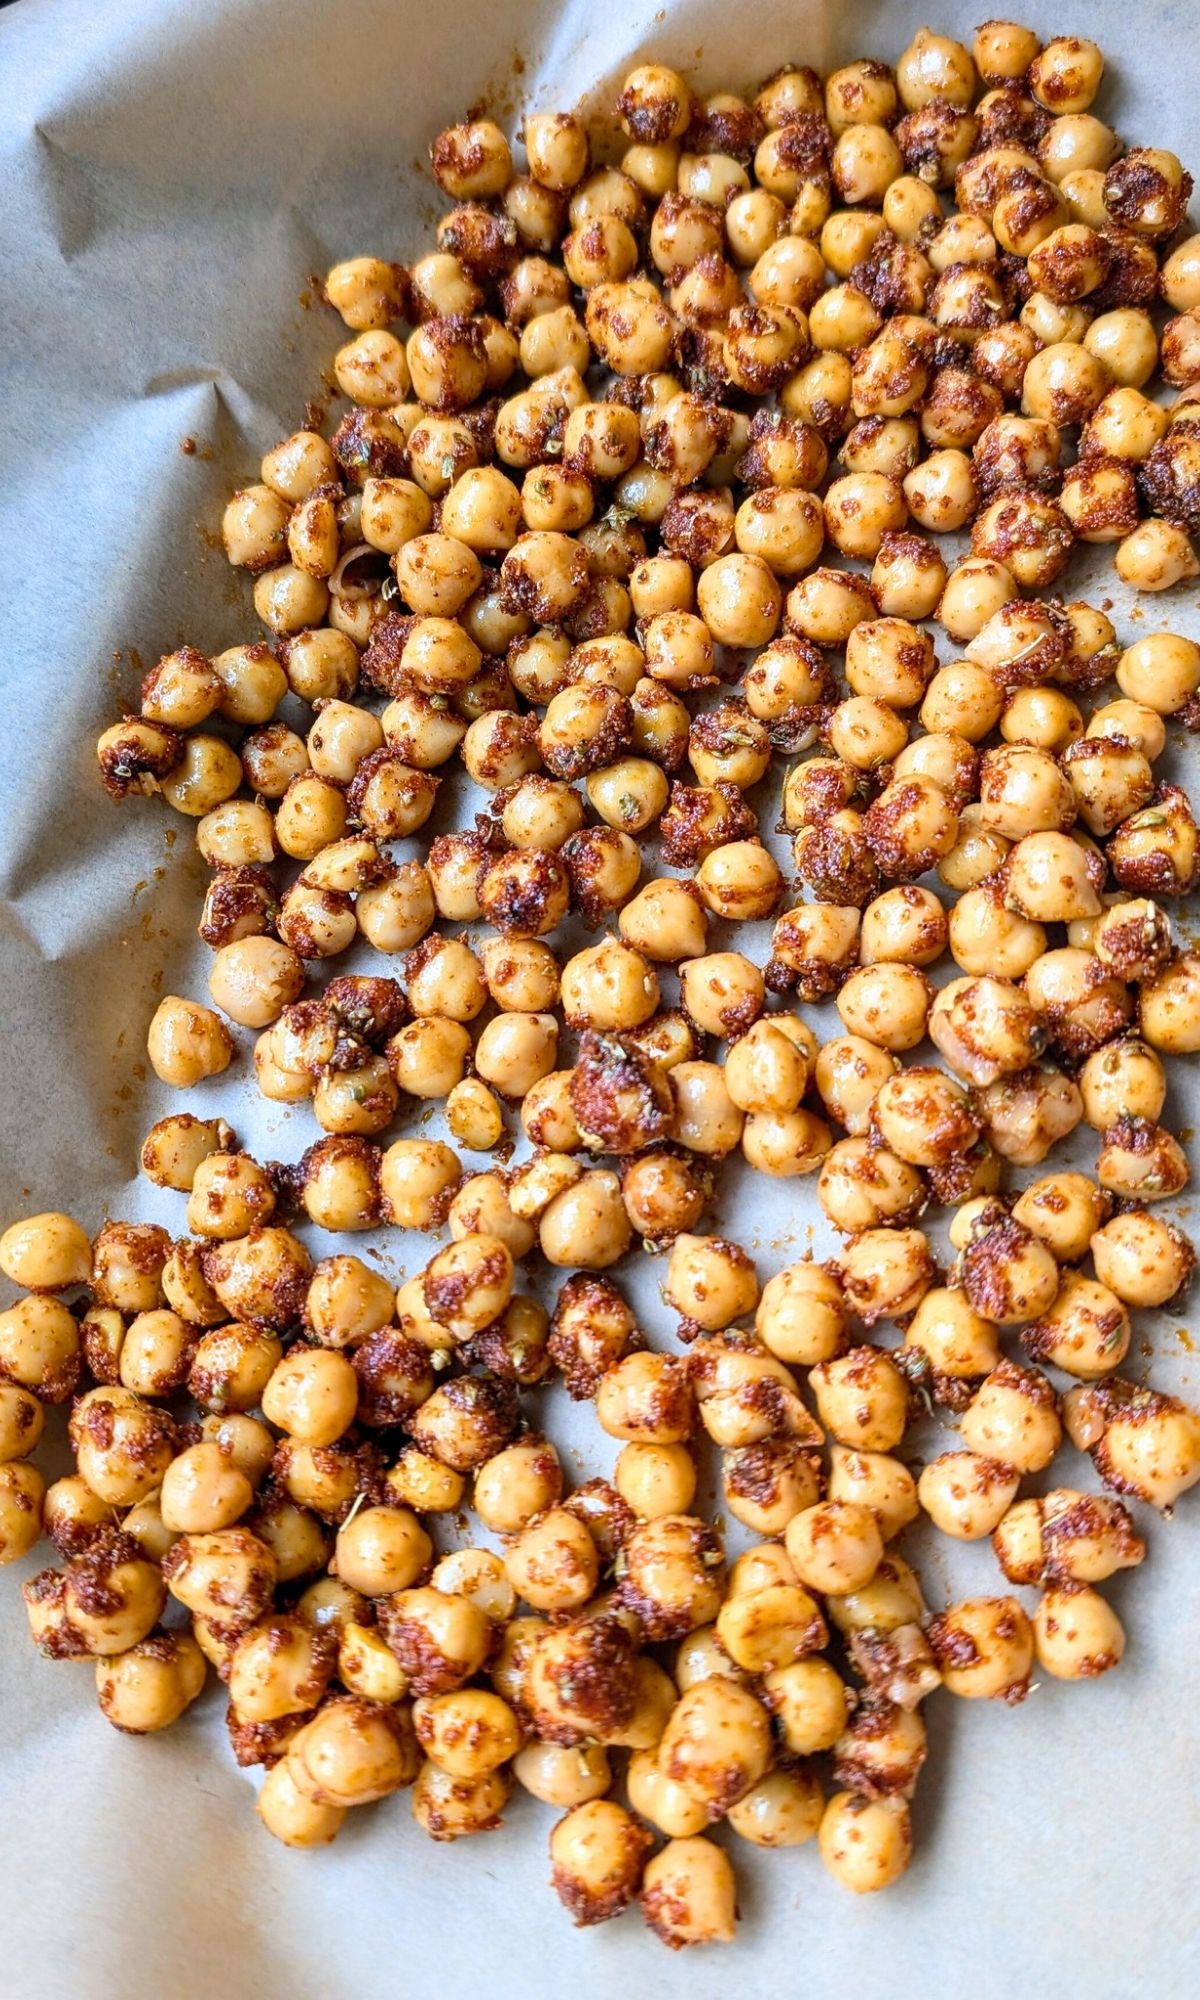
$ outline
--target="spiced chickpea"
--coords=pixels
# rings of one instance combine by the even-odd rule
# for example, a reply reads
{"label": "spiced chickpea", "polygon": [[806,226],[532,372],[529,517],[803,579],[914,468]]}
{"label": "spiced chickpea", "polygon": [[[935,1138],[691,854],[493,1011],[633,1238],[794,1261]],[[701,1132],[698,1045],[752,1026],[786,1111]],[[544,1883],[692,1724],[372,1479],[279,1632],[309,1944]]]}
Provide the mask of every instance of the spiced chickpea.
{"label": "spiced chickpea", "polygon": [[800,1262],[774,1275],[763,1288],[755,1319],[756,1328],[766,1348],[783,1362],[810,1366],[833,1359],[841,1346],[846,1322],[846,1307],[841,1283],[835,1273],[816,1263]]}
{"label": "spiced chickpea", "polygon": [[669,875],[649,883],[626,903],[617,921],[622,940],[643,956],[669,965],[703,956],[708,932],[702,901],[692,882],[679,882]]}
{"label": "spiced chickpea", "polygon": [[920,1172],[866,1137],[852,1137],[834,1144],[822,1165],[818,1186],[820,1205],[834,1227],[846,1235],[919,1212],[925,1194]]}
{"label": "spiced chickpea", "polygon": [[[38,1470],[25,1459],[0,1462],[0,1566],[20,1560],[34,1547],[42,1532],[43,1508],[46,1491],[45,1482]],[[120,1650],[122,1644],[137,1643],[148,1627],[135,1621],[117,1635],[114,1650]],[[69,1626],[69,1613],[64,1608],[64,1615]],[[158,1615],[154,1609],[149,1624]],[[103,1650],[98,1647],[84,1650]]]}
{"label": "spiced chickpea", "polygon": [[824,499],[826,534],[842,554],[851,558],[874,560],[878,555],[886,534],[904,529],[910,509],[906,504],[907,480],[903,489],[898,481],[880,473],[848,474],[830,486]]}
{"label": "spiced chickpea", "polygon": [[1194,1254],[1188,1241],[1175,1226],[1145,1209],[1131,1209],[1114,1217],[1092,1235],[1091,1248],[1098,1277],[1126,1306],[1150,1307],[1166,1304],[1186,1283],[1194,1267]]}
{"label": "spiced chickpea", "polygon": [[765,1709],[756,1696],[733,1681],[718,1677],[698,1682],[683,1693],[671,1714],[656,1756],[662,1772],[707,1807],[710,1817],[717,1817],[764,1775],[770,1760],[769,1722]]}
{"label": "spiced chickpea", "polygon": [[909,965],[884,962],[859,968],[846,979],[839,990],[836,1003],[839,1014],[849,1032],[897,1054],[915,1046],[924,1036],[931,995],[928,982],[918,969]]}
{"label": "spiced chickpea", "polygon": [[908,1420],[908,1392],[905,1380],[886,1353],[878,1348],[856,1347],[840,1357],[817,1363],[809,1378],[821,1420],[841,1443],[861,1450],[890,1451],[900,1441]]}
{"label": "spiced chickpea", "polygon": [[870,1893],[889,1886],[908,1867],[912,1847],[911,1820],[905,1799],[892,1797],[874,1799],[849,1791],[840,1791],[827,1801],[817,1834],[822,1861],[835,1880],[856,1894]]}

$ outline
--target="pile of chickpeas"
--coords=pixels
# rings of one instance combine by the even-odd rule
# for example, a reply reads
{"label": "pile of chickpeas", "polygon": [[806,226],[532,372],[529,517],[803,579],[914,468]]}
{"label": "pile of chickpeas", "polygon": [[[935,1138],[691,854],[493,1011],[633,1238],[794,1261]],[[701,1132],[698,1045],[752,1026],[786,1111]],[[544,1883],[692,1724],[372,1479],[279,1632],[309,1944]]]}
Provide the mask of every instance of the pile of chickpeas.
{"label": "pile of chickpeas", "polygon": [[[91,1660],[104,1716],[135,1734],[171,1725],[216,1674],[238,1763],[263,1767],[259,1815],[291,1847],[332,1841],[349,1811],[408,1787],[416,1822],[438,1841],[495,1829],[515,1785],[554,1809],[552,1884],[576,1923],[603,1921],[633,1902],[671,1948],[734,1936],[736,1846],[816,1846],[850,1891],[879,1890],[905,1870],[931,1692],[1020,1703],[1034,1674],[1088,1680],[1119,1664],[1124,1629],[1098,1586],[1147,1552],[1129,1501],[1166,1513],[1200,1477],[1200,1415],[1128,1374],[1135,1312],[1175,1300],[1196,1258],[1164,1207],[1186,1187],[1188,1160],[1163,1118],[1167,1055],[1200,1051],[1200,957],[1176,945],[1167,906],[1200,880],[1200,831],[1185,793],[1155,774],[1172,718],[1200,722],[1200,644],[1163,630],[1121,644],[1104,608],[1050,596],[1077,544],[1110,543],[1120,579],[1149,592],[1200,576],[1200,237],[1184,234],[1190,177],[1168,151],[1129,147],[1092,111],[1104,65],[1095,44],[989,21],[969,48],[923,28],[898,62],[779,70],[752,95],[697,98],[675,71],[649,63],[624,80],[613,163],[573,115],[526,116],[523,171],[497,125],[478,118],[436,138],[437,246],[410,266],[362,255],[329,272],[326,298],[345,323],[332,428],[289,435],[226,507],[222,535],[267,634],[212,657],[185,645],[163,658],[97,751],[110,792],[158,794],[189,819],[212,876],[198,928],[213,951],[207,1000],[166,996],[149,1024],[149,1061],[165,1086],[192,1090],[248,1054],[263,1098],[311,1110],[319,1131],[298,1161],[257,1163],[201,1097],[153,1126],[140,1157],[149,1182],[182,1198],[178,1227],[33,1215],[0,1237],[0,1267],[24,1295],[0,1315],[0,1561],[50,1539],[59,1559],[24,1586],[33,1638],[47,1657]],[[714,1231],[724,1161],[782,1180],[809,1175],[841,1250],[761,1276],[751,1253]],[[992,1541],[1005,1588],[931,1613],[898,1539],[923,1515],[951,1539]],[[573,1487],[532,1394],[553,1380],[593,1408],[616,1465]],[[327,1232],[447,1232],[401,1284],[345,1247],[313,1259],[295,1220]],[[620,1261],[637,1248],[659,1256],[665,1327],[640,1325],[620,1285]],[[77,1470],[47,1486],[32,1462],[49,1405],[64,1408]],[[722,1511],[754,1539],[733,1563],[699,1501],[715,1463]],[[1090,1457],[1103,1492],[1047,1481],[1063,1441]],[[1048,1163],[1075,1128],[1096,1133],[1092,1174]],[[958,1439],[924,1460],[905,1439],[929,1415]],[[948,1268],[922,1224],[950,1210]],[[468,1507],[488,1541],[446,1546]],[[809,1012],[832,999],[837,1032],[819,1040]],[[792,882],[763,834],[791,840]]]}

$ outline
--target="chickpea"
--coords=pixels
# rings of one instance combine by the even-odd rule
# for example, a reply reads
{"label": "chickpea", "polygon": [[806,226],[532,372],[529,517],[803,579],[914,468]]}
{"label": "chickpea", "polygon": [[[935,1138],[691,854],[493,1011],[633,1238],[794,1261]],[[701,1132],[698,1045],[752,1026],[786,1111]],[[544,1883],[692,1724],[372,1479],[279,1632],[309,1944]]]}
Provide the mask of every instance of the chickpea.
{"label": "chickpea", "polygon": [[1187,1281],[1194,1266],[1194,1254],[1186,1238],[1173,1225],[1145,1210],[1133,1209],[1114,1217],[1092,1235],[1091,1248],[1098,1277],[1126,1306],[1157,1306],[1167,1304]]}
{"label": "chickpea", "polygon": [[968,1600],[954,1606],[932,1622],[928,1634],[947,1689],[966,1698],[1001,1698],[1011,1704],[1019,1703],[1026,1695],[1034,1653],[1034,1635],[1028,1619],[1015,1598],[1003,1597]]}
{"label": "chickpea", "polygon": [[303,1849],[327,1844],[337,1837],[345,1818],[346,1807],[313,1801],[298,1785],[287,1757],[268,1771],[258,1797],[257,1810],[266,1828],[286,1846]]}
{"label": "chickpea", "polygon": [[82,1362],[79,1327],[66,1306],[42,1293],[25,1297],[0,1314],[0,1369],[7,1380],[51,1403],[65,1402],[72,1394],[78,1381]]}
{"label": "chickpea", "polygon": [[[918,466],[904,476],[902,483],[903,500],[907,511],[918,524],[933,533],[953,532],[973,517],[976,507],[976,492],[969,459],[961,450],[945,448],[933,452]],[[975,557],[985,556],[987,552],[975,549]]]}
{"label": "chickpea", "polygon": [[969,1451],[945,1452],[924,1467],[917,1485],[921,1505],[941,1531],[959,1540],[977,1540],[994,1531],[1016,1498],[1020,1477],[1011,1467]]}
{"label": "chickpea", "polygon": [[358,1398],[357,1378],[348,1359],[328,1349],[295,1348],[278,1363],[263,1391],[262,1408],[265,1416],[299,1443],[318,1447],[333,1444],[344,1435],[354,1417]]}
{"label": "chickpea", "polygon": [[913,966],[886,962],[859,968],[843,982],[836,999],[837,1010],[849,1033],[896,1053],[913,1048],[923,1038],[930,1009],[931,989],[924,975]]}
{"label": "chickpea", "polygon": [[1114,568],[1122,581],[1139,590],[1154,591],[1167,589],[1200,573],[1200,565],[1184,528],[1179,524],[1156,519],[1144,521],[1120,542],[1114,560]]}
{"label": "chickpea", "polygon": [[215,1441],[190,1446],[171,1463],[164,1475],[159,1503],[164,1526],[173,1533],[204,1534],[233,1526],[254,1500],[251,1481],[236,1467]]}
{"label": "chickpea", "polygon": [[824,1160],[817,1189],[823,1211],[836,1229],[845,1234],[911,1216],[920,1206],[924,1187],[918,1171],[866,1138],[857,1137],[835,1143]]}
{"label": "chickpea", "polygon": [[657,1520],[666,1515],[687,1513],[695,1496],[697,1480],[696,1466],[690,1450],[681,1442],[649,1442],[639,1439],[624,1445],[618,1457],[614,1474],[614,1482],[620,1495],[642,1520]]}
{"label": "chickpea", "polygon": [[800,1582],[823,1593],[841,1594],[858,1589],[870,1581],[883,1555],[883,1539],[873,1511],[859,1501],[850,1499],[831,1499],[799,1512],[788,1525],[784,1541]]}
{"label": "chickpea", "polygon": [[1139,639],[1122,654],[1117,667],[1117,680],[1125,695],[1163,715],[1173,714],[1200,689],[1200,646],[1176,634],[1162,632]]}
{"label": "chickpea", "polygon": [[1026,1188],[1013,1207],[1013,1218],[1046,1245],[1060,1263],[1074,1262],[1086,1255],[1093,1235],[1102,1225],[1108,1212],[1108,1203],[1099,1189],[1082,1174],[1056,1173],[1045,1177]]}
{"label": "chickpea", "polygon": [[911,1824],[908,1807],[903,1798],[891,1797],[872,1799],[850,1791],[840,1791],[827,1801],[817,1836],[822,1860],[837,1882],[857,1894],[868,1893],[887,1887],[905,1871],[911,1857]]}
{"label": "chickpea", "polygon": [[57,1211],[35,1215],[10,1225],[0,1236],[0,1270],[17,1285],[30,1292],[57,1292],[88,1281],[92,1265],[91,1245],[85,1231],[70,1217]]}
{"label": "chickpea", "polygon": [[859,623],[876,618],[877,607],[864,579],[853,573],[817,568],[794,587],[787,598],[787,621],[790,628],[812,643],[824,647],[842,646]]}
{"label": "chickpea", "polygon": [[201,1650],[188,1634],[155,1634],[117,1657],[97,1660],[96,1680],[99,1705],[106,1718],[125,1733],[146,1734],[171,1725],[201,1692],[207,1671]]}
{"label": "chickpea", "polygon": [[908,1392],[905,1380],[886,1353],[876,1347],[860,1346],[814,1367],[809,1378],[821,1420],[839,1442],[853,1449],[888,1452],[900,1442],[908,1420]]}
{"label": "chickpea", "polygon": [[[36,1544],[42,1532],[44,1503],[46,1492],[45,1482],[38,1470],[25,1460],[10,1460],[0,1464],[0,1566],[23,1559]],[[132,1627],[134,1644],[143,1635],[145,1628]],[[157,1615],[157,1608],[151,1616],[150,1623]],[[84,1650],[99,1650],[92,1646]]]}
{"label": "chickpea", "polygon": [[825,498],[825,526],[828,537],[844,556],[862,560],[875,560],[887,534],[905,528],[909,512],[906,502],[907,486],[886,475],[877,473],[858,473],[835,481],[828,489]]}
{"label": "chickpea", "polygon": [[412,1723],[406,1711],[397,1705],[375,1705],[348,1694],[329,1699],[289,1746],[286,1762],[298,1791],[319,1804],[346,1807],[372,1802],[414,1781],[420,1761]]}
{"label": "chickpea", "polygon": [[770,1848],[796,1846],[813,1837],[818,1830],[824,1807],[824,1795],[816,1777],[800,1767],[771,1772],[730,1809],[727,1817],[735,1832],[755,1845]]}
{"label": "chickpea", "polygon": [[607,1753],[601,1745],[572,1746],[536,1741],[527,1742],[513,1760],[513,1773],[522,1787],[543,1803],[562,1808],[572,1808],[602,1797],[611,1786],[612,1776]]}
{"label": "chickpea", "polygon": [[1033,1628],[1038,1664],[1054,1677],[1069,1680],[1095,1677],[1118,1664],[1124,1651],[1125,1632],[1116,1614],[1096,1591],[1083,1583],[1058,1584],[1046,1590],[1034,1614]]}
{"label": "chickpea", "polygon": [[776,1358],[793,1365],[810,1365],[833,1359],[841,1345],[846,1321],[846,1308],[840,1280],[829,1268],[803,1261],[775,1274],[763,1288],[755,1319],[756,1328],[765,1346]]}
{"label": "chickpea", "polygon": [[1003,1359],[982,1383],[963,1416],[961,1429],[964,1446],[982,1456],[993,1457],[1021,1472],[1041,1470],[1050,1461],[1061,1440],[1062,1431],[1057,1402],[1049,1383],[1041,1374]]}
{"label": "chickpea", "polygon": [[934,1271],[927,1240],[920,1230],[886,1229],[865,1231],[844,1249],[838,1267],[848,1304],[865,1323],[872,1326],[881,1318],[903,1318],[914,1309],[929,1285]]}
{"label": "chickpea", "polygon": [[707,1807],[710,1817],[717,1818],[765,1774],[771,1757],[768,1716],[757,1696],[728,1679],[712,1678],[693,1685],[680,1698],[669,1719],[656,1756],[662,1772]]}
{"label": "chickpea", "polygon": [[161,1080],[178,1088],[186,1088],[228,1067],[234,1052],[233,1040],[215,1012],[191,1002],[173,996],[161,1001],[150,1026],[147,1047],[151,1063]]}
{"label": "chickpea", "polygon": [[574,1806],[554,1828],[550,1840],[552,1886],[578,1926],[603,1922],[618,1914],[636,1895],[652,1837],[624,1807],[601,1797]]}
{"label": "chickpea", "polygon": [[448,1841],[496,1829],[501,1823],[502,1810],[511,1792],[511,1781],[505,1771],[497,1769],[475,1778],[454,1777],[429,1760],[422,1765],[414,1783],[412,1801],[413,1816],[430,1838],[439,1841]]}
{"label": "chickpea", "polygon": [[687,1515],[665,1516],[638,1526],[626,1541],[623,1552],[625,1568],[619,1587],[620,1601],[634,1611],[650,1638],[676,1638],[715,1618],[721,1602],[724,1567],[719,1545],[710,1530],[701,1522]]}
{"label": "chickpea", "polygon": [[336,1649],[331,1636],[294,1615],[275,1615],[249,1628],[234,1642],[228,1681],[232,1701],[239,1715],[250,1722],[268,1722],[313,1708],[321,1700],[332,1676]]}
{"label": "chickpea", "polygon": [[468,1688],[420,1698],[414,1706],[413,1721],[417,1737],[432,1762],[457,1780],[476,1780],[489,1775],[513,1757],[521,1745],[522,1731],[514,1712],[500,1696],[488,1690]]}

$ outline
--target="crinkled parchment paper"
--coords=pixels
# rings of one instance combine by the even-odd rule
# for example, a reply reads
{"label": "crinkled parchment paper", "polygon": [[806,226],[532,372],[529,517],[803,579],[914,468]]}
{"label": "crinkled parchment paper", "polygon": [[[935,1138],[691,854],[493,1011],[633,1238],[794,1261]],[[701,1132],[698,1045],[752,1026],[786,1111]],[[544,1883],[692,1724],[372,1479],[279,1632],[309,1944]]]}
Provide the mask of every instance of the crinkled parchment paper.
{"label": "crinkled parchment paper", "polygon": [[[366,250],[407,257],[427,243],[440,203],[420,167],[435,130],[480,98],[504,118],[520,103],[575,105],[649,54],[681,66],[704,87],[747,86],[787,58],[824,66],[860,53],[895,59],[922,18],[969,38],[982,4],[652,5],[389,0],[21,0],[0,15],[0,452],[5,576],[0,664],[1,1216],[63,1204],[94,1229],[106,1213],[182,1223],[182,1203],[135,1180],[139,1137],[167,1106],[143,1064],[145,1028],[161,991],[203,992],[204,956],[193,934],[203,877],[188,823],[149,803],[115,810],[95,784],[92,740],[134,695],[139,668],[184,639],[212,652],[252,633],[247,592],[213,544],[224,494],[302,414],[339,334],[309,279],[336,258]],[[726,1991],[820,1996],[876,1990],[937,2000],[1013,2000],[1027,1991],[1100,2000],[1181,2000],[1200,1991],[1197,1903],[1200,1514],[1195,1496],[1172,1525],[1151,1521],[1147,1566],[1111,1586],[1131,1640],[1122,1669],[1093,1687],[1042,1683],[1019,1711],[934,1698],[912,1871],[885,1896],[858,1902],[826,1878],[814,1849],[736,1853],[744,1925],[735,1950],[669,1958],[634,1917],[576,1934],[546,1886],[549,1810],[518,1796],[501,1833],[456,1847],[434,1847],[413,1827],[404,1795],[353,1816],[335,1847],[310,1856],[283,1851],[256,1824],[250,1780],[231,1763],[216,1695],[161,1739],[123,1740],[99,1718],[87,1667],[40,1662],[28,1644],[14,1574],[0,1579],[0,1992],[49,2000],[111,2000],[169,1991],[193,2000],[518,1994],[660,1992],[707,2000]],[[1130,139],[1172,146],[1199,173],[1200,18],[1186,0],[1093,1],[1036,23],[1099,38],[1112,65],[1101,108]],[[756,1182],[723,1212],[723,1225],[757,1249],[762,1277],[822,1240],[812,1184]],[[252,1098],[241,1077],[207,1090],[258,1156],[296,1157],[316,1132],[310,1116]],[[917,1543],[930,1599],[1000,1588],[989,1547]],[[1141,1323],[1129,1368],[1196,1396],[1200,1377],[1169,1313]],[[553,1393],[542,1404],[571,1469],[608,1470],[615,1448]],[[1160,622],[1200,632],[1194,596],[1176,593],[1135,622],[1117,605],[1123,637]],[[659,1266],[642,1258],[631,1287],[657,1338],[674,1338],[655,1299]],[[420,1262],[420,1246],[396,1232],[377,1246],[396,1273]],[[1089,1465],[1065,1452],[1054,1478],[1096,1484]],[[1186,1081],[1175,1075],[1169,1117],[1187,1123]]]}

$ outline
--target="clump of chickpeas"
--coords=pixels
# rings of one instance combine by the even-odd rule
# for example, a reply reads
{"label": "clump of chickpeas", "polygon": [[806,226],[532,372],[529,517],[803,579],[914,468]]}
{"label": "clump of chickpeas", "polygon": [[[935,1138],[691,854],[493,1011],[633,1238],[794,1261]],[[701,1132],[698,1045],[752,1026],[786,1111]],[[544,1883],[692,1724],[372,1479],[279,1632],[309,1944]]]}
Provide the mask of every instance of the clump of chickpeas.
{"label": "clump of chickpeas", "polygon": [[[968,46],[923,27],[896,63],[779,69],[752,93],[704,96],[660,62],[633,69],[616,98],[620,163],[601,167],[577,117],[530,113],[511,138],[484,116],[440,132],[429,153],[446,211],[415,263],[357,254],[328,272],[338,416],[278,442],[223,511],[224,552],[249,577],[261,635],[211,656],[186,643],[162,658],[97,749],[108,792],[158,794],[190,820],[210,878],[197,929],[212,953],[205,994],[163,996],[146,1032],[155,1077],[203,1097],[152,1126],[140,1162],[179,1227],[31,1214],[0,1235],[0,1269],[20,1295],[0,1313],[0,1562],[55,1548],[23,1590],[33,1639],[46,1658],[92,1658],[102,1714],[132,1734],[167,1728],[218,1679],[237,1763],[260,1770],[259,1817],[289,1847],[327,1844],[353,1810],[407,1789],[417,1825],[442,1842],[496,1830],[518,1788],[552,1809],[551,1886],[579,1926],[634,1906],[670,1949],[734,1938],[738,1845],[814,1848],[843,1889],[876,1892],[907,1868],[931,1693],[1020,1703],[1036,1674],[1084,1681],[1119,1665],[1126,1632],[1099,1586],[1148,1552],[1130,1501],[1167,1514],[1200,1476],[1200,1413],[1140,1380],[1135,1316],[1179,1297],[1196,1259],[1172,1212],[1190,1169],[1170,1116],[1166,1057],[1200,1050],[1200,960],[1176,939],[1170,906],[1200,883],[1200,828],[1185,793],[1157,770],[1173,718],[1200,727],[1200,643],[1163,629],[1122,644],[1106,610],[1068,596],[1074,546],[1107,543],[1124,584],[1158,593],[1200,575],[1200,237],[1186,234],[1191,179],[1173,153],[1124,143],[1095,110],[1105,63],[1094,42],[991,20]],[[838,1253],[768,1262],[720,1232],[724,1165],[809,1184]],[[239,1062],[271,1104],[310,1108],[317,1132],[291,1165],[254,1160],[203,1087]],[[992,1540],[1002,1586],[931,1612],[899,1540],[924,1517],[951,1540]],[[609,1470],[573,1485],[537,1390],[592,1403]],[[640,1324],[621,1282],[632,1249],[657,1255],[662,1323]],[[32,1456],[60,1406],[76,1469],[47,1485]],[[1089,1455],[1104,1493],[1047,1485],[1063,1440]],[[354,1239],[379,1229],[426,1260],[396,1277]],[[701,1508],[710,1470],[744,1548],[734,1557]],[[1090,1174],[1051,1157],[1075,1131],[1093,1146]]]}

